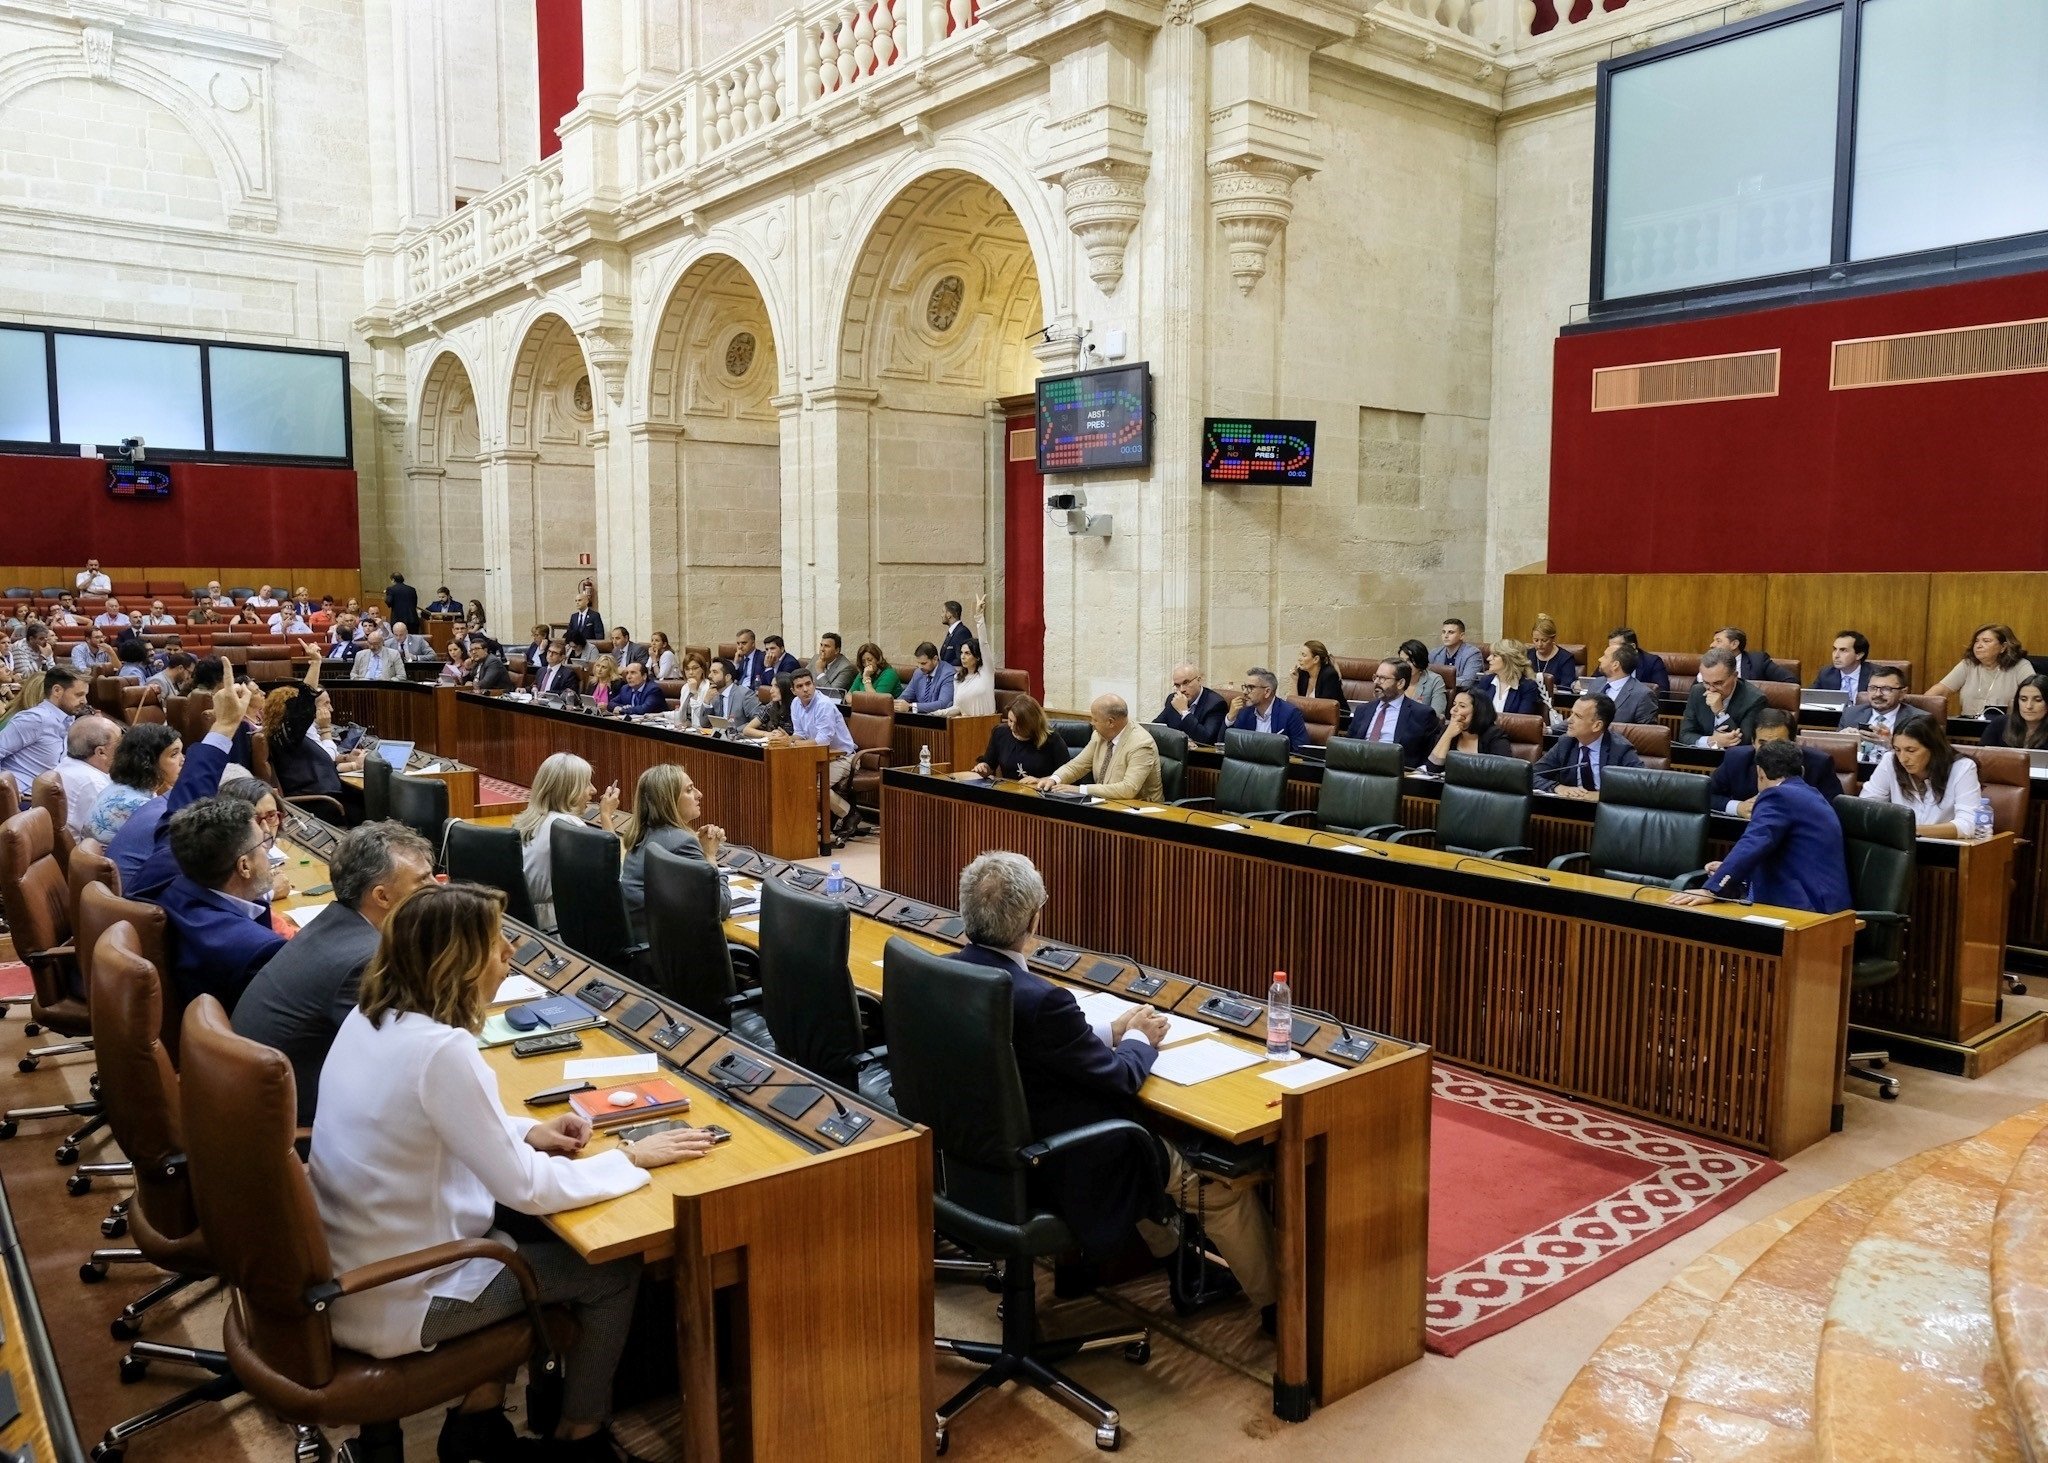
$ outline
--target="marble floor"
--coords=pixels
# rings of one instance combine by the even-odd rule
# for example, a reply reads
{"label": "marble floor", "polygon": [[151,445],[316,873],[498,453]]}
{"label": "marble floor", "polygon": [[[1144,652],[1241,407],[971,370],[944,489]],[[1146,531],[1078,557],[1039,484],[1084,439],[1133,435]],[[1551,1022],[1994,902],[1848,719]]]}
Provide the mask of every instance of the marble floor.
{"label": "marble floor", "polygon": [[[1291,1463],[1366,1458],[1412,1463],[1492,1463],[1523,1459],[1571,1378],[1613,1327],[1694,1258],[1737,1230],[1802,1199],[1930,1147],[1974,1133],[2048,1099],[2048,1046],[2039,1046],[1975,1082],[1898,1066],[1902,1096],[1882,1103],[1859,1084],[1851,1087],[1844,1130],[1788,1160],[1785,1173],[1709,1222],[1518,1327],[1472,1347],[1453,1360],[1432,1355],[1290,1428],[1271,1419],[1261,1385],[1171,1343],[1155,1344],[1152,1363],[1141,1371],[1109,1356],[1073,1365],[1075,1377],[1107,1394],[1123,1411],[1127,1435],[1122,1454],[1136,1458],[1198,1458],[1208,1463],[1286,1455]],[[950,1458],[1037,1462],[1095,1457],[1086,1427],[1050,1403],[1008,1391],[977,1404],[954,1428]],[[993,1322],[989,1298],[973,1287],[940,1288],[940,1330],[976,1335]],[[868,881],[879,877],[879,841],[869,835],[839,854],[846,875]],[[965,1376],[941,1363],[942,1392]],[[2029,996],[2008,1001],[2025,1007],[2048,1004]],[[2048,994],[2048,980],[2036,980],[2035,995]]]}

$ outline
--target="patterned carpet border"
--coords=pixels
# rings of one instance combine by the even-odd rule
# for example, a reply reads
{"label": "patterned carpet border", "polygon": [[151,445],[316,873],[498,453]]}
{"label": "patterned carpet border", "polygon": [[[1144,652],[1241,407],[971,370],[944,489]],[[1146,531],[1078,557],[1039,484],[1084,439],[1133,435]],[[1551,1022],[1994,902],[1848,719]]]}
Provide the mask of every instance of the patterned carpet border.
{"label": "patterned carpet border", "polygon": [[1427,1348],[1448,1356],[1528,1319],[1688,1232],[1785,1170],[1772,1160],[1439,1063],[1433,1070],[1433,1096],[1541,1129],[1544,1133],[1655,1165],[1654,1172],[1450,1272],[1430,1277],[1426,1305]]}

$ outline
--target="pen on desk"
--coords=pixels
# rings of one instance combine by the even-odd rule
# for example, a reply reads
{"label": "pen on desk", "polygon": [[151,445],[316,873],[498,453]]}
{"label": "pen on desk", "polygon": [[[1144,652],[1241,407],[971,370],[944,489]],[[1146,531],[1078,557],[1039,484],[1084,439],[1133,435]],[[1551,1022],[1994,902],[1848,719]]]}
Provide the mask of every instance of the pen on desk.
{"label": "pen on desk", "polygon": [[1270,1101],[1266,1104],[1267,1109],[1282,1106],[1282,1099],[1277,1098]]}

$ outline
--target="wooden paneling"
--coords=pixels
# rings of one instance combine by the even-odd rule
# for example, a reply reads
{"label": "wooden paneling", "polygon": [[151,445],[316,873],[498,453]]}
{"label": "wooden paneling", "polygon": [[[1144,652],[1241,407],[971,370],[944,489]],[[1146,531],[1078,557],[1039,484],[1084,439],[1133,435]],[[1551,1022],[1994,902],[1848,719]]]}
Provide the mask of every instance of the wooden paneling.
{"label": "wooden paneling", "polygon": [[1623,575],[1589,574],[1551,574],[1524,571],[1505,575],[1503,634],[1525,639],[1537,613],[1549,613],[1558,624],[1562,642],[1587,644],[1590,652],[1604,645],[1607,630],[1628,623],[1628,577]]}
{"label": "wooden paneling", "polygon": [[1927,575],[1847,574],[1839,575],[1771,575],[1766,580],[1767,611],[1762,626],[1748,626],[1754,646],[1780,658],[1800,659],[1808,685],[1830,661],[1833,638],[1840,629],[1856,629],[1867,635],[1875,658],[1910,662],[1916,690],[1940,674],[1928,675],[1927,616],[1929,584]]}
{"label": "wooden paneling", "polygon": [[1946,674],[1966,652],[1974,629],[1987,622],[2011,625],[2025,646],[2037,653],[2048,653],[2048,573],[1987,573],[1931,576],[1927,623],[1927,663],[1914,690],[1921,690]]}
{"label": "wooden paneling", "polygon": [[[1628,575],[1628,624],[1636,629],[1641,647],[1656,651],[1702,651],[1708,647],[1715,631],[1727,625],[1745,629],[1756,643],[1766,622],[1764,576],[1731,574],[1727,575]],[[1561,635],[1564,640],[1577,640],[1577,635]]]}

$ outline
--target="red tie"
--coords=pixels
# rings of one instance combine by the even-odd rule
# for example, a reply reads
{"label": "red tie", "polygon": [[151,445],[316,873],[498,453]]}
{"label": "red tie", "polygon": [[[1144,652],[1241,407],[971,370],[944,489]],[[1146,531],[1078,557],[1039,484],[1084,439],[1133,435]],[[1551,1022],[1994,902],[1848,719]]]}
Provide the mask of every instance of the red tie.
{"label": "red tie", "polygon": [[1380,738],[1383,725],[1390,703],[1382,700],[1377,709],[1371,725],[1368,740],[1377,742]]}

